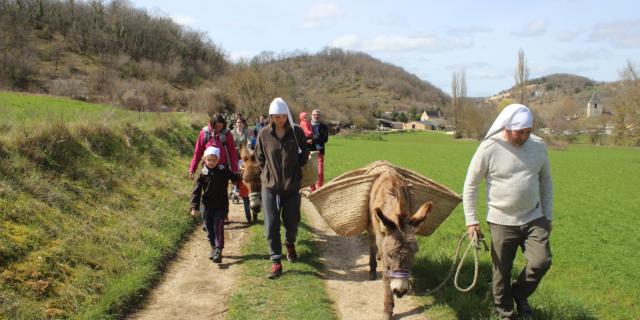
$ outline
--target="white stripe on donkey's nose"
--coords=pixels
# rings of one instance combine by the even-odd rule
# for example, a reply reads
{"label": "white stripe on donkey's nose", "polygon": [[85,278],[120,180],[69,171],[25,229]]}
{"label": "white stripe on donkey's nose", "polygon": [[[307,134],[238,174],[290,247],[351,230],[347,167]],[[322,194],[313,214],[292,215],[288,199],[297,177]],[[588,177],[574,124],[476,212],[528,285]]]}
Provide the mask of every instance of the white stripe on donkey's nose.
{"label": "white stripe on donkey's nose", "polygon": [[401,298],[406,292],[407,294],[409,282],[408,284],[408,279],[398,278],[392,278],[390,282],[390,287],[392,292],[399,298]]}

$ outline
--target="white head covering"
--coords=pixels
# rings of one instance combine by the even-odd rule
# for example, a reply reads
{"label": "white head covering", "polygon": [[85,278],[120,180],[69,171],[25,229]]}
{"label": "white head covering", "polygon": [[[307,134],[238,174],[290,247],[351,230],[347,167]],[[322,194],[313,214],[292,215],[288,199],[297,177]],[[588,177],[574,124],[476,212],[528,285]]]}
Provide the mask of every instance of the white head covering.
{"label": "white head covering", "polygon": [[[269,115],[281,115],[286,114],[291,126],[293,130],[295,124],[291,115],[289,108],[287,104],[281,97],[276,97],[271,103],[269,107]],[[297,144],[297,139],[294,128],[294,137]],[[298,147],[298,153],[302,153],[301,147]]]}
{"label": "white head covering", "polygon": [[214,155],[218,158],[220,158],[220,149],[212,146],[209,146],[205,151],[203,157],[203,158],[209,155]]}
{"label": "white head covering", "polygon": [[291,115],[288,105],[281,97],[276,97],[271,103],[269,107],[269,115],[281,115],[286,114],[291,125],[292,126],[295,124]]}
{"label": "white head covering", "polygon": [[521,104],[510,104],[502,110],[487,133],[484,139],[485,140],[504,129],[513,130],[518,130],[532,127],[532,122],[533,118],[529,108]]}

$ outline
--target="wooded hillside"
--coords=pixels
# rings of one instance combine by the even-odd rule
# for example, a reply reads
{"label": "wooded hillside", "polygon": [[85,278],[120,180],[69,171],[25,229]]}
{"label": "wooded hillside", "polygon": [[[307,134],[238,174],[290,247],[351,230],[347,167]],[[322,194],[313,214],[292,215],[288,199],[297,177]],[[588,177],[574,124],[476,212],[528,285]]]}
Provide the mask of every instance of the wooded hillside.
{"label": "wooded hillside", "polygon": [[439,89],[396,66],[385,63],[359,52],[348,52],[338,49],[326,49],[318,53],[296,52],[276,54],[266,52],[249,61],[234,64],[227,60],[223,50],[203,33],[187,29],[166,17],[153,16],[125,1],[0,0],[0,88],[45,93],[83,100],[108,103],[139,111],[154,111],[162,109],[196,111],[240,111],[252,117],[265,110],[274,96],[284,96],[295,111],[317,108],[324,109],[328,119],[370,126],[376,113],[397,110],[444,108],[449,97]]}

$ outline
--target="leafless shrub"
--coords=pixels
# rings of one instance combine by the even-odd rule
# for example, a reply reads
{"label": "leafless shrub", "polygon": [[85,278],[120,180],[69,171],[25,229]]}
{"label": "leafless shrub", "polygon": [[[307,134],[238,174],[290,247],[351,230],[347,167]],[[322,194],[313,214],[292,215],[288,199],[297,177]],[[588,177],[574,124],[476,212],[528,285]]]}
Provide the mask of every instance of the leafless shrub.
{"label": "leafless shrub", "polygon": [[71,97],[76,99],[85,100],[89,93],[89,89],[86,82],[80,79],[55,79],[50,81],[49,88],[49,92],[54,95]]}

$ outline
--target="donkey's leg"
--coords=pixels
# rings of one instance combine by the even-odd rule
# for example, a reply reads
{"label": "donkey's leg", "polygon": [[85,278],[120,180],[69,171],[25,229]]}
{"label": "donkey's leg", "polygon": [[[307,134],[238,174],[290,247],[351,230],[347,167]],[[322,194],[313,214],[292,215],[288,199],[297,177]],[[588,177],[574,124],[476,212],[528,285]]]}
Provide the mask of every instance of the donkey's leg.
{"label": "donkey's leg", "polygon": [[394,298],[391,290],[390,283],[390,278],[385,274],[383,276],[384,298],[384,302],[383,319],[386,320],[391,320],[392,318],[393,311],[394,305]]}
{"label": "donkey's leg", "polygon": [[368,233],[369,253],[369,268],[370,266],[369,275],[369,280],[376,280],[377,276],[377,249],[376,238],[373,232],[369,231]]}

